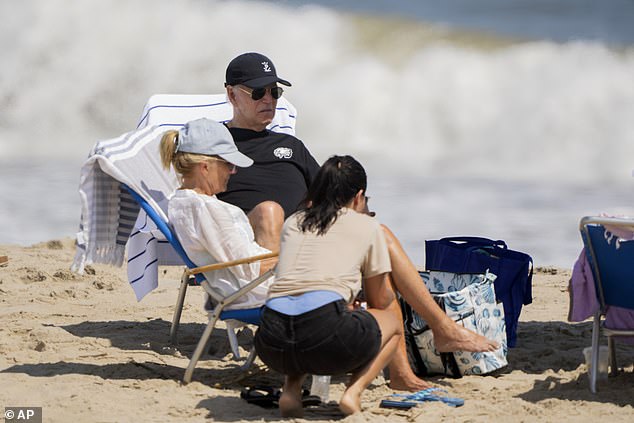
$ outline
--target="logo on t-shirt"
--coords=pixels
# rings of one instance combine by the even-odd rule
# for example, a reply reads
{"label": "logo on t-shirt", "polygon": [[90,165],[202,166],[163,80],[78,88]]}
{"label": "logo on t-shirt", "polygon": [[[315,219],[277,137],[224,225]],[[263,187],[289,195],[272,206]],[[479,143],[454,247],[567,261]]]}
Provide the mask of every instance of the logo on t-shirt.
{"label": "logo on t-shirt", "polygon": [[293,156],[293,152],[291,148],[283,147],[278,147],[273,152],[274,156],[280,159],[289,159]]}

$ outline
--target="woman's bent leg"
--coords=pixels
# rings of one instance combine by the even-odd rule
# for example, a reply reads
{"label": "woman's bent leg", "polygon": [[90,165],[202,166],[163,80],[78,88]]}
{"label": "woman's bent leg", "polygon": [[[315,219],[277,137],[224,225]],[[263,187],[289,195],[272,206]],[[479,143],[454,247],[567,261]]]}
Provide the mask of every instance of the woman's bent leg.
{"label": "woman's bent leg", "polygon": [[361,395],[364,390],[374,379],[383,368],[391,361],[398,346],[399,339],[402,338],[403,329],[401,324],[394,316],[392,312],[385,310],[369,309],[368,311],[376,319],[381,331],[381,346],[377,355],[368,364],[358,371],[352,374],[347,388],[341,398],[339,405],[342,412],[348,415],[361,411]]}
{"label": "woman's bent leg", "polygon": [[282,417],[292,417],[299,418],[303,417],[302,394],[302,385],[306,375],[302,374],[300,375],[286,375],[282,393],[279,402],[279,407]]}

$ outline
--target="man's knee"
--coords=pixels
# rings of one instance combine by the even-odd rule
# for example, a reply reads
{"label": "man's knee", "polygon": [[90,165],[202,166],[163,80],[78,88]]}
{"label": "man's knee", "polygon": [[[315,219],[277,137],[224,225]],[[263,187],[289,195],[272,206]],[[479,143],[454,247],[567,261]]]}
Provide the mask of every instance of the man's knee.
{"label": "man's knee", "polygon": [[249,212],[248,217],[252,227],[256,230],[256,235],[263,234],[279,235],[284,222],[284,211],[278,203],[271,201],[265,201],[260,203],[253,209]]}
{"label": "man's knee", "polygon": [[271,201],[265,201],[260,203],[252,210],[248,214],[249,221],[254,231],[255,240],[259,245],[272,251],[279,250],[280,238],[282,228],[284,221],[284,212],[282,208],[278,203]]}
{"label": "man's knee", "polygon": [[276,202],[272,201],[264,201],[255,206],[248,214],[249,218],[259,221],[274,222],[284,222],[284,211],[282,207]]}

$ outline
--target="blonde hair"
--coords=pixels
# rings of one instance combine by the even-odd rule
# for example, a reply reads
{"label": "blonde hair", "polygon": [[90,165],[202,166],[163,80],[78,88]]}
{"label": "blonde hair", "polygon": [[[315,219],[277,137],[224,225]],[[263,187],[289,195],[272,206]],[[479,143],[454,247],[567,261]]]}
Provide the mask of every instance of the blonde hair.
{"label": "blonde hair", "polygon": [[161,162],[164,168],[168,171],[171,165],[179,175],[186,176],[190,174],[196,165],[209,159],[209,156],[199,154],[184,152],[176,152],[176,142],[178,138],[179,131],[175,130],[168,130],[162,137],[160,144],[160,150]]}

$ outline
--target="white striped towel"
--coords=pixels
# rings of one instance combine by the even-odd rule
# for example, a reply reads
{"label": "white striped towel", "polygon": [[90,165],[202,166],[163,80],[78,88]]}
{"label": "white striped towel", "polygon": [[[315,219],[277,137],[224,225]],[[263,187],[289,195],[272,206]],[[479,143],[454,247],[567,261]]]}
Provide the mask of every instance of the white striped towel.
{"label": "white striped towel", "polygon": [[[128,279],[139,301],[158,286],[158,265],[183,264],[144,212],[139,213],[139,207],[126,190],[121,187],[121,183],[126,184],[145,199],[166,222],[167,200],[177,187],[178,182],[173,170],[165,171],[160,164],[159,144],[161,135],[166,130],[179,127],[188,121],[202,117],[223,121],[231,119],[232,109],[225,94],[217,95],[154,95],[148,100],[137,129],[112,139],[98,142],[93,148],[81,170],[79,190],[82,208],[80,230],[77,235],[77,252],[71,269],[81,273],[87,263],[102,263],[121,266],[124,259],[126,241],[128,248]],[[294,134],[296,111],[286,99],[282,98],[278,100],[276,116],[269,129]]]}

